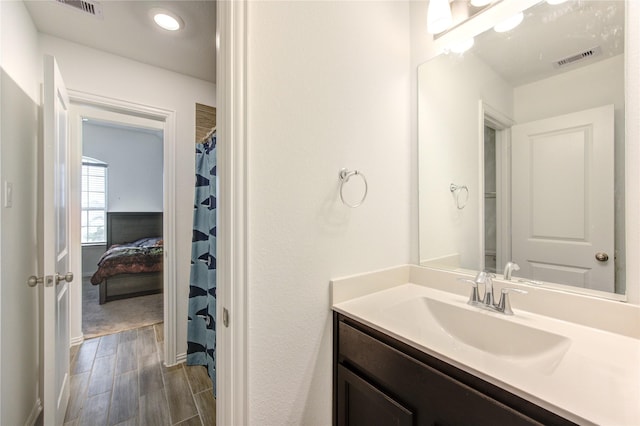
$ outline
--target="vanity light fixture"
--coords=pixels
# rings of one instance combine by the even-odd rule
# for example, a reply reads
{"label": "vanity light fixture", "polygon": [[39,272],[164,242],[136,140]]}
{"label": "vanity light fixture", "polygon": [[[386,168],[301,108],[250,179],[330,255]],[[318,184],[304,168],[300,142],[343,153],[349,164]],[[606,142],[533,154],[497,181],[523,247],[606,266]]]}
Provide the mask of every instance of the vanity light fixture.
{"label": "vanity light fixture", "polygon": [[464,0],[455,0],[450,4],[453,22],[452,25],[457,25],[465,21],[469,18],[469,5],[468,1]]}
{"label": "vanity light fixture", "polygon": [[452,44],[449,48],[450,52],[458,54],[461,54],[465,52],[471,48],[474,44],[474,39],[473,37],[458,43]]}
{"label": "vanity light fixture", "polygon": [[506,32],[511,30],[515,28],[523,21],[524,17],[523,11],[518,13],[503,21],[494,26],[494,30],[497,32]]}
{"label": "vanity light fixture", "polygon": [[427,14],[427,31],[431,34],[437,34],[442,32],[449,28],[452,25],[453,21],[450,5],[448,0],[430,0],[429,2]]}
{"label": "vanity light fixture", "polygon": [[156,24],[162,28],[169,31],[175,31],[179,30],[184,27],[184,23],[180,17],[167,11],[158,11],[153,12],[153,18]]}

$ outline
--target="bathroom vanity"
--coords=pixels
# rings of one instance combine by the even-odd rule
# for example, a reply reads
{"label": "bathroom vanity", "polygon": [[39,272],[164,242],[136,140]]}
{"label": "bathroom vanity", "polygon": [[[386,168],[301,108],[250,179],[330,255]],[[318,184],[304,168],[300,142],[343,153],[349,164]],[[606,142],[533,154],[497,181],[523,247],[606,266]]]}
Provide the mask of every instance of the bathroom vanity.
{"label": "bathroom vanity", "polygon": [[[418,69],[417,93],[419,262],[332,281],[334,424],[463,424],[511,425],[520,424],[640,425],[640,311],[638,259],[638,152],[633,147],[638,145],[638,25],[639,3],[630,1],[496,1],[485,11],[463,21],[421,47],[426,61]],[[494,283],[494,295],[513,287],[511,316],[469,305],[469,280],[480,271],[504,272]],[[505,20],[518,16],[522,25],[506,32],[498,29]],[[515,262],[520,269],[515,277],[510,275]],[[495,305],[484,300],[485,308]]]}
{"label": "bathroom vanity", "polygon": [[[542,424],[549,425],[590,424],[640,425],[640,343],[635,326],[640,318],[640,309],[623,304],[543,289],[531,289],[528,295],[513,295],[513,317],[467,305],[469,288],[457,280],[461,274],[408,265],[387,270],[333,281],[333,377],[334,425],[363,424],[431,425],[438,424],[519,425]],[[565,309],[562,321],[553,315],[562,315],[562,304],[567,297],[574,298],[575,313],[598,309],[606,317],[609,309],[615,310],[618,322],[632,325],[630,329],[608,330],[609,325],[596,322],[586,325],[578,313],[572,322],[573,309]],[[499,288],[506,283],[495,282]]]}
{"label": "bathroom vanity", "polygon": [[336,425],[364,424],[399,425],[532,425],[536,424],[553,425],[571,425],[576,424],[430,355],[419,351],[387,335],[338,313],[334,313],[334,393]]}

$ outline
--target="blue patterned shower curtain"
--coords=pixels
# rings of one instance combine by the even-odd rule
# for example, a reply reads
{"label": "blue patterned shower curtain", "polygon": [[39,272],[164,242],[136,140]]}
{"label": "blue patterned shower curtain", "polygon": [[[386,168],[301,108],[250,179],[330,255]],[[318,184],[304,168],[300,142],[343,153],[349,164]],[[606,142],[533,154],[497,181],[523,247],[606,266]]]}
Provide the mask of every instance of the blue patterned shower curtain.
{"label": "blue patterned shower curtain", "polygon": [[202,144],[196,144],[196,173],[194,215],[189,296],[187,365],[203,365],[207,367],[209,375],[212,381],[215,396],[216,372],[215,368],[216,344],[216,219],[216,134],[215,132]]}

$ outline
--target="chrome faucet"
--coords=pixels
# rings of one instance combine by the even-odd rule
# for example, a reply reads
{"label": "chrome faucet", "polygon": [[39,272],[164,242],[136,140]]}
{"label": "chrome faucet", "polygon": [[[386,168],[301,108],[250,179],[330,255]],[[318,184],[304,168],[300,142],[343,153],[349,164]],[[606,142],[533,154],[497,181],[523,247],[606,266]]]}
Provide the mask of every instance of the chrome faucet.
{"label": "chrome faucet", "polygon": [[505,266],[503,275],[504,279],[510,281],[512,276],[512,272],[520,270],[520,268],[518,264],[513,262],[508,261]]}
{"label": "chrome faucet", "polygon": [[[508,294],[512,292],[523,294],[529,293],[524,290],[508,287],[502,288],[500,298],[497,304],[494,301],[494,292],[492,279],[496,277],[494,274],[484,271],[480,271],[473,280],[467,279],[457,279],[471,285],[472,289],[469,299],[467,303],[472,306],[476,306],[480,308],[502,313],[506,315],[513,315]],[[484,298],[481,301],[478,291],[478,284],[485,284]]]}
{"label": "chrome faucet", "polygon": [[483,301],[482,303],[486,306],[494,306],[494,302],[493,283],[492,279],[495,278],[495,275],[488,272],[482,271],[477,274],[476,278],[476,282],[481,283],[485,285],[485,289]]}

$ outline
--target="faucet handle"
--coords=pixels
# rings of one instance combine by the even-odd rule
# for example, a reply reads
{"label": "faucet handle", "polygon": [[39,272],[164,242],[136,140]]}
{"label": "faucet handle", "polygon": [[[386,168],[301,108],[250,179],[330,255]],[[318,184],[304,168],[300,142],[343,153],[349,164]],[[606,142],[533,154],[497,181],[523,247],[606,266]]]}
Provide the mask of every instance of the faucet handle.
{"label": "faucet handle", "polygon": [[468,300],[467,304],[471,305],[475,305],[478,304],[479,300],[478,287],[478,282],[475,280],[463,278],[457,278],[457,281],[462,282],[468,284],[472,286],[472,290]]}
{"label": "faucet handle", "polygon": [[514,293],[527,294],[528,292],[524,290],[510,287],[504,287],[501,291],[501,295],[500,300],[498,304],[497,309],[507,315],[514,315],[510,305],[509,292]]}
{"label": "faucet handle", "polygon": [[520,269],[519,265],[517,263],[509,261],[510,262],[507,262],[504,268],[503,277],[506,280],[511,280],[513,270],[514,271],[519,271]]}

